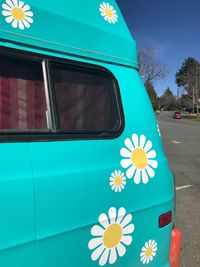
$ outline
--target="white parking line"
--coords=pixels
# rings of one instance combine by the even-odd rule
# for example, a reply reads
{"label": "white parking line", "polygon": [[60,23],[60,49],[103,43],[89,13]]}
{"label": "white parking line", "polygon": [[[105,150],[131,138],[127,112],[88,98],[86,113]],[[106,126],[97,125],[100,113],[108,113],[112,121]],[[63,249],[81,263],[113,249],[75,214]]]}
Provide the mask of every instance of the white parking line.
{"label": "white parking line", "polygon": [[181,142],[173,140],[172,143],[177,144],[182,144],[184,142]]}
{"label": "white parking line", "polygon": [[180,190],[192,187],[192,185],[186,185],[184,186],[176,187],[176,190]]}

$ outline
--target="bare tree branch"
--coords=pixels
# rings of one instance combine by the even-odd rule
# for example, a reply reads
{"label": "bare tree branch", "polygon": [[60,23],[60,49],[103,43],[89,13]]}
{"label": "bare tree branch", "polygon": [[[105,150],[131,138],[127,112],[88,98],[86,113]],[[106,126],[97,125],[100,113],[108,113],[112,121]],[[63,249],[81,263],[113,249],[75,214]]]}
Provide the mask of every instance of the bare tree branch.
{"label": "bare tree branch", "polygon": [[165,77],[167,73],[166,67],[161,63],[155,59],[155,51],[150,45],[144,47],[140,47],[138,51],[139,69],[140,76],[141,76],[145,84],[146,83],[152,81],[156,79],[160,79]]}

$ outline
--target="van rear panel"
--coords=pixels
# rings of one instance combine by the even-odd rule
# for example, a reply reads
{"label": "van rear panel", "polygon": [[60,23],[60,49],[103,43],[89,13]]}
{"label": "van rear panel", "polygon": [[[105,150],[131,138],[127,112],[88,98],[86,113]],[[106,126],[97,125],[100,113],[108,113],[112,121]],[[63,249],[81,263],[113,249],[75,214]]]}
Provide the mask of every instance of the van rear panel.
{"label": "van rear panel", "polygon": [[118,267],[125,266],[135,267],[150,263],[153,266],[165,267],[170,266],[168,262],[171,231],[172,227],[171,223],[163,228],[159,228],[159,216],[174,209],[173,178],[164,155],[156,121],[145,89],[136,70],[111,64],[102,65],[113,73],[119,84],[125,120],[125,127],[123,132],[118,138],[105,140],[81,140],[50,142],[35,142],[29,144],[29,149],[35,182],[36,212],[37,267],[43,267],[68,266],[72,267],[83,266],[100,266],[114,264]]}

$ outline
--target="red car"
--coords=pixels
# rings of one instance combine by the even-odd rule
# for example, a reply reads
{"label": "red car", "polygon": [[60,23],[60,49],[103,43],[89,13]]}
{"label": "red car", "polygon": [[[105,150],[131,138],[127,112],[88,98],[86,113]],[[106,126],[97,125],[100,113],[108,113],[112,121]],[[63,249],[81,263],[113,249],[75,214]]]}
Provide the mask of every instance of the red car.
{"label": "red car", "polygon": [[182,117],[181,113],[179,112],[174,112],[173,118],[176,119],[181,119]]}

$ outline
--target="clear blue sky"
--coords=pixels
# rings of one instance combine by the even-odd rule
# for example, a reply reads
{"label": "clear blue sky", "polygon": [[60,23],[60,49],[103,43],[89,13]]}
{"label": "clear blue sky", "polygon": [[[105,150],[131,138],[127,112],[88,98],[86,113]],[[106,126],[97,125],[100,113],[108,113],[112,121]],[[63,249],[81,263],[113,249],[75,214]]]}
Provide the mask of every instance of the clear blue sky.
{"label": "clear blue sky", "polygon": [[138,45],[149,44],[156,49],[157,56],[161,62],[165,64],[169,72],[166,78],[154,83],[157,92],[160,96],[168,86],[169,86],[176,95],[177,87],[175,83],[175,74],[178,69],[186,58],[190,56],[200,60],[200,0],[183,0],[185,1],[177,0],[170,0],[166,1],[160,0],[155,0],[151,1],[147,0],[116,0],[125,18],[131,32]]}

